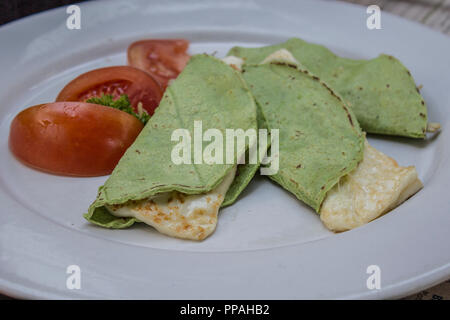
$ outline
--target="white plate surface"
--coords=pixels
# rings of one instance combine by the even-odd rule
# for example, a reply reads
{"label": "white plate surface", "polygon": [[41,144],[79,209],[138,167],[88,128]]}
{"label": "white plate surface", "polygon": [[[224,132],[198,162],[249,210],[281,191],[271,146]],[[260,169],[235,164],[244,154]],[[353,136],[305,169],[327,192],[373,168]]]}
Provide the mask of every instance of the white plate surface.
{"label": "white plate surface", "polygon": [[[449,158],[450,58],[450,38],[408,21],[382,13],[382,30],[367,30],[365,8],[334,2],[310,1],[98,1],[81,4],[82,21],[81,30],[67,30],[65,8],[53,10],[0,27],[0,102],[0,292],[18,297],[41,298],[149,298],[153,299],[304,298],[391,298],[400,297],[447,279],[450,275],[450,165]],[[97,189],[107,178],[73,178],[53,176],[27,168],[14,159],[8,150],[7,141],[10,122],[19,111],[29,106],[54,100],[60,89],[75,76],[95,68],[126,63],[126,47],[136,39],[159,37],[182,37],[191,40],[190,53],[213,52],[222,57],[234,45],[258,46],[282,41],[295,36],[326,45],[337,53],[348,57],[371,58],[383,52],[396,56],[410,69],[418,84],[424,84],[422,92],[428,104],[430,119],[441,123],[444,129],[437,137],[424,141],[370,136],[369,140],[377,148],[398,160],[401,165],[415,165],[425,186],[423,190],[401,206],[382,218],[349,232],[334,234],[325,229],[314,212],[267,179],[255,178],[236,204],[221,211],[217,231],[203,243],[172,239],[142,225],[125,230],[107,230],[88,224],[81,215],[95,198]],[[81,266],[81,290],[66,289],[66,267],[74,264]],[[369,290],[366,285],[368,265],[378,265],[381,269],[381,290]]]}

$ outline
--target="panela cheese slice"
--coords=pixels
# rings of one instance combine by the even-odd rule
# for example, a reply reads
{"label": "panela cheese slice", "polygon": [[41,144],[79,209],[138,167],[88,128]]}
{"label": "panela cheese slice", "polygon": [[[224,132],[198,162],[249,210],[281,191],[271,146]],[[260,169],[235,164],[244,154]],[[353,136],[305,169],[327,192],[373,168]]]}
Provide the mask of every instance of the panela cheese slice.
{"label": "panela cheese slice", "polygon": [[244,60],[238,57],[232,56],[227,56],[221,60],[235,69],[241,72],[242,66],[244,64]]}
{"label": "panela cheese slice", "polygon": [[366,139],[363,159],[356,169],[345,176],[328,192],[320,211],[320,218],[326,227],[331,230],[337,232],[349,230],[367,223],[398,206],[422,188],[423,186],[417,175],[416,169],[412,166],[406,167],[399,166],[396,161],[370,146]]}
{"label": "panela cheese slice", "polygon": [[159,194],[143,200],[135,201],[131,201],[122,205],[110,205],[106,207],[111,214],[117,217],[134,217],[140,221],[152,226],[160,232],[169,236],[193,240],[202,240],[212,234],[216,227],[218,218],[218,212],[225,195],[235,176],[236,166],[225,177],[218,187],[205,194],[189,195],[174,191]]}
{"label": "panela cheese slice", "polygon": [[295,65],[300,66],[299,62],[294,58],[291,52],[285,49],[280,49],[267,56],[261,63],[262,64],[274,62],[283,62],[295,64]]}
{"label": "panela cheese slice", "polygon": [[[228,129],[248,131],[250,129],[257,130],[257,112],[255,102],[240,73],[215,57],[202,54],[192,56],[189,62],[174,82],[167,88],[157,109],[134,142],[127,150],[104,185],[99,188],[96,199],[84,216],[90,222],[101,227],[117,229],[127,228],[138,222],[143,222],[153,226],[163,233],[181,238],[202,240],[216,228],[218,207],[226,200],[231,205],[248,183],[249,179],[233,179],[236,165],[231,163],[208,163],[197,159],[195,148],[193,153],[184,151],[182,161],[173,158],[177,153],[176,147],[183,142],[192,148],[190,136],[196,141],[196,123],[200,122],[201,141],[204,133],[211,129],[219,130],[223,137]],[[233,161],[241,159],[246,150],[237,150]],[[185,133],[183,141],[175,134],[179,128]],[[201,147],[201,156],[207,141],[202,140]],[[231,191],[231,195],[226,198],[227,190]]]}

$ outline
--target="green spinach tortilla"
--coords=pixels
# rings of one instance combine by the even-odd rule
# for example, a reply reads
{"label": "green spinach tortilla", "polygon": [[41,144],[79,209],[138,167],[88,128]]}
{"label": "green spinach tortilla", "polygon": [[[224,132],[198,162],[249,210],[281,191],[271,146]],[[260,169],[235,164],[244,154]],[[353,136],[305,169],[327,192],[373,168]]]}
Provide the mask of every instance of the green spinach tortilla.
{"label": "green spinach tortilla", "polygon": [[383,54],[376,58],[368,60],[356,60],[339,57],[323,46],[307,42],[297,38],[293,38],[281,44],[257,48],[234,47],[227,53],[244,59],[245,64],[259,64],[269,55],[275,51],[283,48],[291,52],[295,58],[300,64],[325,82],[343,98],[352,109],[364,131],[371,133],[402,136],[416,138],[424,138],[427,125],[427,109],[424,101],[408,69],[398,60],[391,56]]}
{"label": "green spinach tortilla", "polygon": [[[172,149],[176,143],[171,141],[172,132],[176,129],[183,128],[188,130],[193,140],[194,121],[202,120],[203,132],[210,128],[219,129],[225,137],[225,129],[257,129],[257,116],[255,102],[240,73],[220,60],[208,55],[195,55],[175,81],[167,89],[159,106],[143,130],[121,159],[106,183],[99,190],[97,198],[84,216],[90,222],[107,228],[126,228],[136,222],[136,218],[121,218],[111,215],[104,205],[122,204],[132,200],[140,200],[162,192],[177,191],[187,194],[198,194],[208,192],[217,186],[232,168],[235,164],[193,164],[185,164],[175,165],[171,160]],[[232,203],[250,180],[256,170],[249,170],[229,189],[232,193],[228,204]],[[203,148],[210,143],[203,142]]]}
{"label": "green spinach tortilla", "polygon": [[[228,190],[226,194],[223,202],[221,207],[225,207],[231,205],[236,201],[238,197],[250,182],[257,172],[260,167],[261,163],[258,157],[258,162],[255,164],[248,163],[237,166],[237,170],[235,178],[232,184]],[[266,121],[259,107],[257,107],[257,119],[258,129],[267,129]],[[264,151],[265,153],[270,146],[270,140],[268,140]],[[248,150],[245,158],[248,159]],[[270,139],[270,135],[268,135],[268,139]]]}
{"label": "green spinach tortilla", "polygon": [[245,65],[242,75],[249,86],[266,121],[269,129],[279,129],[279,170],[277,174],[268,176],[318,212],[326,194],[341,178],[356,168],[363,156],[364,139],[363,134],[353,113],[346,105],[340,96],[331,89],[323,82],[306,70],[302,70],[293,65],[280,62],[267,64],[255,65]]}

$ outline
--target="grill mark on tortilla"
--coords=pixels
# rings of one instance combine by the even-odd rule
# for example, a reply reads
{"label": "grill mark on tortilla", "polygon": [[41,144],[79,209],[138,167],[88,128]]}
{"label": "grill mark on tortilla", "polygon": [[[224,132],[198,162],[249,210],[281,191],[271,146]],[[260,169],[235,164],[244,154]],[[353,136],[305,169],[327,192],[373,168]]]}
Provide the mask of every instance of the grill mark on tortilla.
{"label": "grill mark on tortilla", "polygon": [[271,62],[271,64],[279,65],[283,65],[293,68],[298,69],[297,65],[290,63],[288,63],[280,61],[273,61],[275,62]]}
{"label": "grill mark on tortilla", "polygon": [[354,124],[351,116],[345,103],[340,96],[335,93],[334,90],[329,87],[325,82],[321,81],[319,77],[316,76],[311,74],[308,70],[304,69],[300,69],[297,65],[284,62],[280,62],[276,61],[275,62],[271,62],[271,64],[285,66],[287,66],[295,69],[306,74],[316,81],[317,81],[328,90],[331,94],[333,96],[342,104],[342,106],[347,114],[347,116],[352,127],[354,127]]}

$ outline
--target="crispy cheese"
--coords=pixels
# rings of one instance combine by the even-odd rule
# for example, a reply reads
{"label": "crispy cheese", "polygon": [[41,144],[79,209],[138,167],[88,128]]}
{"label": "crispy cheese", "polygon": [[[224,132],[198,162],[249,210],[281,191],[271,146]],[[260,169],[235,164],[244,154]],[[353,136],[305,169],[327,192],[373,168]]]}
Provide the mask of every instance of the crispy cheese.
{"label": "crispy cheese", "polygon": [[274,62],[283,62],[295,64],[300,66],[300,64],[294,57],[291,52],[285,49],[280,49],[267,56],[260,64],[264,64]]}
{"label": "crispy cheese", "polygon": [[241,71],[244,60],[238,57],[232,56],[227,56],[221,60],[233,68],[238,71]]}
{"label": "crispy cheese", "polygon": [[152,226],[160,232],[169,236],[193,240],[202,240],[212,234],[216,227],[218,219],[218,212],[227,191],[235,177],[236,165],[225,177],[221,183],[213,190],[205,194],[187,195],[176,191],[163,193],[138,201],[131,201],[126,204],[107,206],[108,211],[113,215],[119,217],[134,217],[140,221]]}
{"label": "crispy cheese", "polygon": [[322,204],[320,212],[320,218],[326,227],[331,230],[337,232],[349,230],[367,223],[398,206],[422,188],[423,186],[417,175],[416,170],[414,166],[404,167],[398,165],[396,161],[370,146],[366,140],[363,160],[354,171],[341,179],[328,193],[326,198]]}

